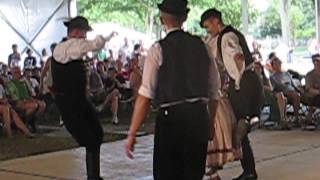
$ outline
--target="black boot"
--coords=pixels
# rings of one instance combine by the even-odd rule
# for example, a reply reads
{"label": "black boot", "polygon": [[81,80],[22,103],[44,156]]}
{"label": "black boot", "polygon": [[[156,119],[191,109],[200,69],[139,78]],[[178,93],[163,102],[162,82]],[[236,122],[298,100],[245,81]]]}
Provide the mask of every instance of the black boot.
{"label": "black boot", "polygon": [[100,147],[96,147],[94,148],[86,148],[86,161],[87,175],[87,179],[90,180],[103,180],[102,176],[101,178],[100,175]]}
{"label": "black boot", "polygon": [[243,172],[240,176],[237,177],[232,179],[233,180],[257,180],[258,178],[256,173],[247,174]]}

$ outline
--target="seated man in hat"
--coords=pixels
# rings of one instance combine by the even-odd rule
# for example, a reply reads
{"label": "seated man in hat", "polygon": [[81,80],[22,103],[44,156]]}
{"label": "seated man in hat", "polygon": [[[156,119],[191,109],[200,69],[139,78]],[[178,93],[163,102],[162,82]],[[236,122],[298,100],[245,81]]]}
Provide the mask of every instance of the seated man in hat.
{"label": "seated man in hat", "polygon": [[68,39],[55,47],[53,54],[53,58],[51,66],[53,85],[53,90],[55,94],[55,101],[60,112],[66,128],[80,145],[86,147],[86,158],[87,176],[88,180],[101,180],[100,173],[100,148],[103,136],[103,131],[93,107],[87,98],[87,72],[84,60],[84,58],[88,52],[102,49],[107,41],[115,34],[113,33],[108,37],[98,36],[93,40],[87,40],[86,35],[88,31],[92,30],[88,23],[87,19],[80,16],[78,16],[63,24],[67,25]]}

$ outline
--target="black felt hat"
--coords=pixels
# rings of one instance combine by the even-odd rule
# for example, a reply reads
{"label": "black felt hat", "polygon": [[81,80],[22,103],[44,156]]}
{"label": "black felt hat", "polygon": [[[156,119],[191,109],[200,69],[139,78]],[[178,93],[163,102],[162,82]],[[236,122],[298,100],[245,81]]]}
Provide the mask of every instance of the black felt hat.
{"label": "black felt hat", "polygon": [[190,9],[186,7],[188,3],[187,0],[165,0],[160,4],[158,4],[158,8],[162,11],[176,16],[182,16],[187,15]]}
{"label": "black felt hat", "polygon": [[204,20],[205,22],[208,18],[213,17],[217,18],[221,20],[221,12],[214,8],[212,8],[207,10],[201,15],[201,19],[200,26],[203,27]]}
{"label": "black felt hat", "polygon": [[320,54],[317,53],[317,54],[312,55],[311,57],[313,62],[318,61],[320,61]]}
{"label": "black felt hat", "polygon": [[87,31],[91,31],[92,29],[92,28],[89,24],[87,19],[85,17],[79,16],[77,16],[68,21],[64,22],[64,24],[68,29],[72,29],[77,28],[82,29]]}

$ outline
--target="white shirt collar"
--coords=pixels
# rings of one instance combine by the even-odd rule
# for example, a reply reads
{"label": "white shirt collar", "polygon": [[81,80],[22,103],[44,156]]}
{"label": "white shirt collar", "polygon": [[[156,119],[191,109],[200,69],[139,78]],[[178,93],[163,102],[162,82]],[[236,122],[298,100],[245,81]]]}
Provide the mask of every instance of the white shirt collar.
{"label": "white shirt collar", "polygon": [[175,27],[173,28],[171,28],[167,30],[166,34],[168,34],[175,31],[180,30],[181,30],[181,28]]}

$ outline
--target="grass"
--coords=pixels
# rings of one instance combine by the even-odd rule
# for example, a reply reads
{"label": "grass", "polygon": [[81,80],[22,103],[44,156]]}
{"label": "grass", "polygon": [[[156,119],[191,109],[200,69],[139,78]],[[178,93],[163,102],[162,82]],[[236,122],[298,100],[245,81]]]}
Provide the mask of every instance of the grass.
{"label": "grass", "polygon": [[[70,137],[51,137],[39,135],[32,139],[28,139],[21,134],[17,134],[14,138],[9,139],[4,137],[0,137],[0,161],[16,158],[45,153],[57,151],[74,148],[78,147],[77,143]],[[118,140],[122,139],[127,136],[119,134],[114,134],[106,133],[104,136],[103,142],[109,142]]]}
{"label": "grass", "polygon": [[[22,134],[16,131],[13,138],[7,138],[2,134],[0,137],[0,161],[23,157],[45,153],[53,152],[63,150],[79,147],[75,140],[70,137],[63,137],[59,136],[55,137],[51,136],[45,136],[42,132],[38,134],[32,139],[26,137]],[[104,137],[103,142],[109,142],[119,140],[125,138],[125,136],[116,134],[105,133]]]}
{"label": "grass", "polygon": [[[43,135],[54,130],[43,129],[39,129],[40,131],[38,135],[34,139],[29,139],[20,133],[15,132],[14,137],[10,139],[6,138],[1,132],[2,130],[0,127],[0,161],[40,154],[45,153],[52,152],[74,148],[78,147],[77,143],[70,137],[54,136],[56,137]],[[111,125],[111,118],[106,114],[101,114],[101,122],[103,126],[109,127],[108,129],[120,130],[120,133],[114,134],[116,133],[105,132],[103,142],[110,142],[120,140],[126,138],[126,134],[121,134],[126,131],[129,126],[132,111],[124,110],[122,111],[119,118],[121,125],[119,126],[115,126]],[[154,120],[156,117],[156,112],[151,112],[148,117],[148,118],[139,130],[145,132],[141,135],[152,134],[154,131]],[[53,113],[49,113],[38,123],[42,125],[51,126],[53,127],[58,126],[59,123],[58,116],[54,116],[55,114],[53,110]]]}
{"label": "grass", "polygon": [[[45,153],[52,152],[74,148],[78,147],[77,143],[70,137],[54,136],[47,136],[43,134],[48,133],[54,130],[43,129],[39,129],[39,134],[35,138],[31,139],[26,138],[25,136],[18,132],[15,132],[14,137],[10,139],[7,138],[0,132],[0,157],[0,161],[7,160]],[[123,126],[117,126],[111,125],[111,118],[102,119],[103,126],[107,126],[116,131],[113,133],[105,132],[103,142],[110,142],[120,140],[126,138],[126,134],[124,134],[129,126],[130,122],[130,115],[120,116],[120,121]],[[156,117],[156,113],[152,112],[154,113],[150,113],[148,118],[139,130],[145,132],[140,135],[152,134],[154,131],[154,120]],[[56,126],[58,123],[58,121],[53,121],[42,121],[41,124],[52,126]],[[116,134],[117,130],[121,131]],[[0,131],[3,130],[0,127]]]}

